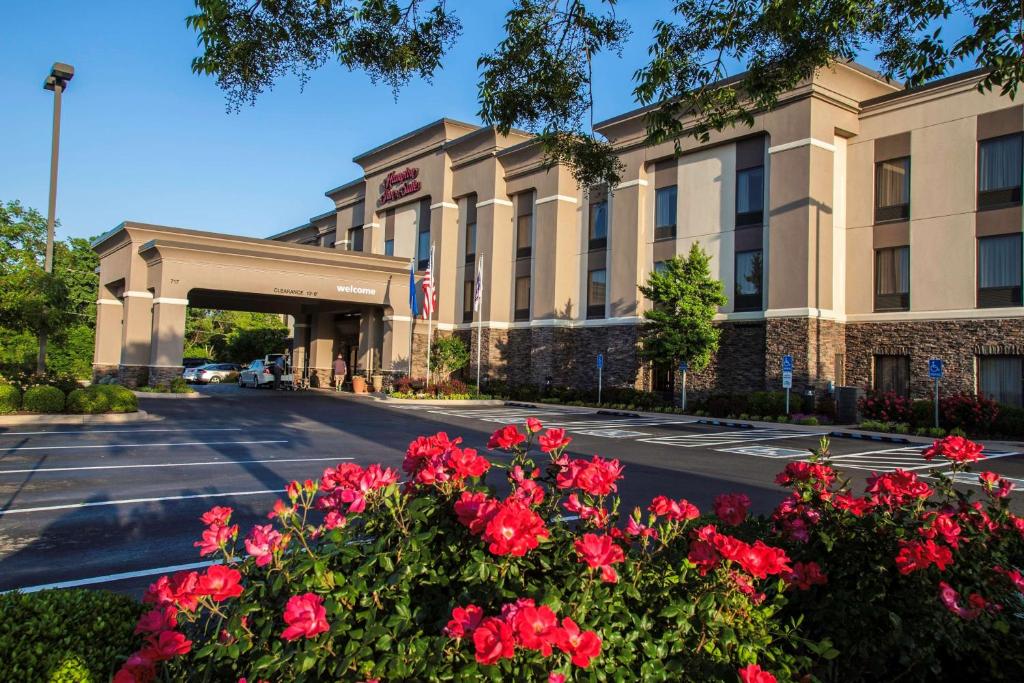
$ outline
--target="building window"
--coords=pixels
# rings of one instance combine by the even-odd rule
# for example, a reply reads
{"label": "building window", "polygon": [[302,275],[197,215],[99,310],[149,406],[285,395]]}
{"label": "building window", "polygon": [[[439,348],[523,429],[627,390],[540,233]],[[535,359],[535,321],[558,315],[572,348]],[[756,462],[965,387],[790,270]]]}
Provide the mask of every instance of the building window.
{"label": "building window", "polygon": [[890,311],[909,310],[910,267],[908,246],[876,250],[875,267],[875,311]]}
{"label": "building window", "polygon": [[387,239],[384,243],[384,255],[389,256],[394,256],[394,239]]}
{"label": "building window", "polygon": [[464,282],[463,297],[463,322],[468,323],[473,321],[474,314],[473,307],[473,299],[475,284],[474,279],[466,279]]}
{"label": "building window", "polygon": [[991,398],[999,403],[1017,407],[1024,407],[1024,363],[1021,356],[978,356],[978,392]]}
{"label": "building window", "polygon": [[[592,201],[589,206],[589,249],[594,250],[605,249],[607,245],[608,223],[608,203],[606,194],[602,191],[602,196],[600,201]],[[593,189],[592,194],[598,192]]]}
{"label": "building window", "polygon": [[362,227],[355,227],[348,230],[348,244],[347,248],[352,251],[361,252],[363,251],[364,239],[363,240],[364,233]]}
{"label": "building window", "polygon": [[979,144],[978,208],[982,209],[1016,205],[1020,204],[1022,199],[1021,187],[1024,170],[1022,163],[1022,134],[1018,133],[982,141]]}
{"label": "building window", "polygon": [[515,283],[514,320],[519,321],[528,320],[530,316],[530,276],[516,277]]}
{"label": "building window", "polygon": [[883,393],[893,392],[902,396],[909,396],[910,380],[910,361],[909,356],[877,355],[874,359],[874,382],[873,387],[876,392]]}
{"label": "building window", "polygon": [[735,226],[740,227],[763,225],[764,169],[762,165],[737,171],[736,218]]}
{"label": "building window", "polygon": [[763,305],[762,287],[763,277],[763,250],[753,250],[735,253],[735,272],[734,311],[754,311],[761,310]]}
{"label": "building window", "polygon": [[587,319],[605,318],[607,282],[607,272],[604,268],[588,271],[587,300]]}
{"label": "building window", "polygon": [[667,271],[668,267],[666,261],[658,261],[654,263],[654,272],[658,273],[662,273]]}
{"label": "building window", "polygon": [[905,220],[909,218],[910,212],[910,157],[905,157],[880,162],[876,164],[876,188],[875,223],[894,220]]}
{"label": "building window", "polygon": [[475,257],[477,234],[477,207],[476,209],[477,197],[475,193],[466,198],[467,211],[465,247],[465,263],[474,263]]}
{"label": "building window", "polygon": [[[532,238],[533,218],[531,197],[526,196],[520,199],[520,203],[530,202],[529,212],[519,214],[517,220],[516,243],[516,254],[517,258],[530,258],[532,251]],[[521,211],[526,211],[526,208],[522,208]]]}
{"label": "building window", "polygon": [[978,290],[977,305],[982,308],[1016,306],[1021,306],[1022,257],[1021,252],[1021,233],[1016,234],[979,238],[978,243]]}
{"label": "building window", "polygon": [[417,269],[421,271],[425,270],[429,266],[430,260],[431,236],[430,232],[431,224],[431,218],[430,199],[421,200],[418,214],[419,222],[417,236]]}
{"label": "building window", "polygon": [[657,189],[655,197],[655,240],[672,239],[676,238],[677,202],[677,186],[674,185]]}

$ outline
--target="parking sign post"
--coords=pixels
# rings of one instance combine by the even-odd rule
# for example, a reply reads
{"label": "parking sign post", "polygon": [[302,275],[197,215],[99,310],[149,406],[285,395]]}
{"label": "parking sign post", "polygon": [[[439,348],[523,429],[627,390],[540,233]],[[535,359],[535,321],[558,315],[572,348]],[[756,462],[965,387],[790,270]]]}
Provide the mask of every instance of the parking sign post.
{"label": "parking sign post", "polygon": [[682,361],[679,366],[679,370],[681,374],[681,408],[685,413],[687,401],[687,392],[686,388],[688,365],[687,361]]}
{"label": "parking sign post", "polygon": [[603,354],[598,353],[597,358],[598,382],[598,404],[601,405],[602,385],[602,378],[604,361]]}
{"label": "parking sign post", "polygon": [[785,390],[785,410],[787,417],[790,413],[790,392],[792,385],[793,361],[792,355],[787,354],[782,357],[782,383]]}
{"label": "parking sign post", "polygon": [[939,382],[943,375],[943,361],[940,359],[930,359],[928,364],[929,370],[929,377],[933,379],[934,383],[934,396],[933,400],[934,416],[934,427],[939,428]]}

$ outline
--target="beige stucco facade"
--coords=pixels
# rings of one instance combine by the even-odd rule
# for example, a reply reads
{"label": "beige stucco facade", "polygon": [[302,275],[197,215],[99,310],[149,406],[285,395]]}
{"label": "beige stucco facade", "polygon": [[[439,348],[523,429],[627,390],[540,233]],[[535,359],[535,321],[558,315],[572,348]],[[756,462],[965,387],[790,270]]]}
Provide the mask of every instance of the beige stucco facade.
{"label": "beige stucco facade", "polygon": [[[671,143],[646,145],[645,110],[632,111],[595,126],[617,149],[625,171],[617,188],[580,188],[564,166],[547,167],[532,136],[442,119],[355,157],[365,175],[325,193],[333,208],[268,240],[250,240],[129,224],[100,242],[102,290],[96,356],[98,366],[175,366],[180,360],[178,329],[185,302],[265,305],[278,287],[310,293],[274,299],[275,310],[293,315],[336,315],[343,309],[359,314],[363,350],[377,343],[383,371],[422,370],[426,322],[413,320],[408,305],[408,268],[425,266],[424,245],[433,245],[438,307],[433,329],[483,344],[483,374],[513,382],[583,384],[592,381],[593,355],[606,353],[615,383],[659,387],[659,379],[637,359],[636,338],[646,304],[637,288],[661,262],[698,244],[711,255],[712,274],[723,282],[728,302],[719,312],[724,348],[711,369],[696,377],[697,389],[742,391],[778,386],[780,356],[794,355],[796,385],[873,384],[875,356],[911,356],[915,388],[923,357],[944,352],[933,341],[951,326],[998,320],[998,325],[969,327],[970,348],[949,352],[961,388],[977,388],[976,356],[990,352],[1016,354],[1023,343],[1021,306],[979,307],[978,239],[1022,231],[1020,205],[979,211],[979,141],[1024,132],[1024,108],[995,93],[978,93],[974,73],[908,91],[856,65],[838,64],[783,95],[774,110],[755,113],[753,125],[714,132],[706,144],[684,137],[679,156]],[[910,247],[908,304],[901,310],[878,310],[876,261],[879,249]],[[909,214],[896,221],[876,218],[878,163],[896,158],[910,158]],[[334,332],[321,318],[303,323],[297,316],[296,347]],[[479,313],[467,308],[476,269],[482,261],[484,287]],[[376,296],[338,295],[337,282],[366,285]],[[664,201],[675,188],[674,223],[668,231]]]}

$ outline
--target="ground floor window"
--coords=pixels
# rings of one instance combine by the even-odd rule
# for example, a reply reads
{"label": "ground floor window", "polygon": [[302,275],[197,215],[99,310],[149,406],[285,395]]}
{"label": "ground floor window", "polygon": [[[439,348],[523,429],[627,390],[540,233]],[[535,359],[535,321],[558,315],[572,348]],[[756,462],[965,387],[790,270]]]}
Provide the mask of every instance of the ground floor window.
{"label": "ground floor window", "polygon": [[882,393],[894,392],[899,395],[909,396],[910,376],[910,361],[909,356],[883,355],[876,355],[874,361],[874,380],[873,387],[875,391]]}
{"label": "ground floor window", "polygon": [[528,320],[530,316],[530,276],[517,277],[515,283],[514,319],[518,321]]}
{"label": "ground floor window", "polygon": [[606,270],[602,269],[590,270],[588,274],[587,299],[587,317],[591,319],[596,318],[603,318],[605,315],[606,291]]}
{"label": "ground floor window", "polygon": [[464,281],[463,292],[463,322],[465,323],[472,322],[474,314],[473,307],[473,298],[475,282],[473,279],[468,279]]}
{"label": "ground floor window", "polygon": [[752,250],[735,253],[735,270],[734,311],[751,311],[762,310],[762,290],[763,256],[762,250]]}
{"label": "ground floor window", "polygon": [[978,356],[978,392],[1004,404],[1020,407],[1024,406],[1024,359],[1020,356]]}
{"label": "ground floor window", "polygon": [[654,362],[652,370],[653,377],[652,388],[654,392],[661,392],[670,393],[674,392],[674,369],[672,363]]}

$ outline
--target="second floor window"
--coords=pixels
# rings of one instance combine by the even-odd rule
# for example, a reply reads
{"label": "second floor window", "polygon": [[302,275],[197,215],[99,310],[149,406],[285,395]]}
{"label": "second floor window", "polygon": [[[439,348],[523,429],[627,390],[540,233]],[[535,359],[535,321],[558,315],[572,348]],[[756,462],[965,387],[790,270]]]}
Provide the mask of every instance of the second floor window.
{"label": "second floor window", "polygon": [[754,311],[762,309],[763,254],[762,250],[753,250],[736,253],[734,301],[734,311]]}
{"label": "second floor window", "polygon": [[879,162],[876,166],[876,187],[875,222],[909,219],[910,214],[910,157],[905,157]]}
{"label": "second floor window", "polygon": [[417,264],[417,270],[424,271],[430,264],[431,238],[431,218],[430,199],[425,199],[420,202],[418,217],[417,244],[416,248]]}
{"label": "second floor window", "polygon": [[736,220],[736,226],[742,227],[746,226],[763,225],[764,169],[762,165],[737,171]]}
{"label": "second floor window", "polygon": [[978,307],[999,307],[1018,306],[1022,305],[1021,292],[1022,276],[1021,233],[978,238],[978,290],[977,303]]}
{"label": "second floor window", "polygon": [[590,203],[589,218],[589,249],[593,250],[606,248],[607,243],[608,225],[608,203],[606,197],[600,201]]}
{"label": "second floor window", "polygon": [[516,240],[516,254],[517,258],[530,258],[532,253],[532,236],[533,218],[532,212],[523,215],[519,215],[517,219]]}
{"label": "second floor window", "polygon": [[604,269],[595,269],[588,272],[587,301],[587,318],[589,319],[605,317],[605,311],[607,284],[607,271]]}
{"label": "second floor window", "polygon": [[677,200],[677,186],[673,186],[658,188],[655,195],[655,240],[672,239],[676,238]]}
{"label": "second floor window", "polygon": [[909,310],[910,269],[909,246],[880,249],[876,251],[875,266],[875,303],[874,307],[876,311]]}
{"label": "second floor window", "polygon": [[348,249],[352,251],[361,252],[363,251],[363,237],[364,233],[362,227],[353,227],[348,232]]}
{"label": "second floor window", "polygon": [[466,199],[467,214],[466,227],[465,256],[465,263],[473,263],[475,260],[477,231],[476,227],[477,221],[477,211],[476,207],[477,197],[474,193]]}
{"label": "second floor window", "polygon": [[387,239],[384,243],[384,255],[389,256],[394,256],[394,239]]}
{"label": "second floor window", "polygon": [[1018,133],[979,142],[978,209],[1017,205],[1022,201],[1021,189],[1024,172],[1022,149],[1022,134]]}

